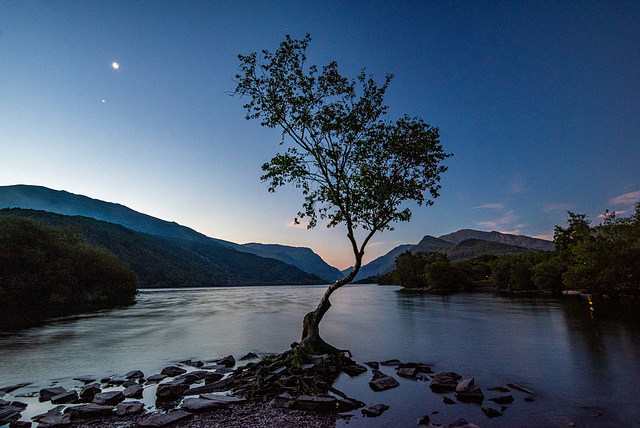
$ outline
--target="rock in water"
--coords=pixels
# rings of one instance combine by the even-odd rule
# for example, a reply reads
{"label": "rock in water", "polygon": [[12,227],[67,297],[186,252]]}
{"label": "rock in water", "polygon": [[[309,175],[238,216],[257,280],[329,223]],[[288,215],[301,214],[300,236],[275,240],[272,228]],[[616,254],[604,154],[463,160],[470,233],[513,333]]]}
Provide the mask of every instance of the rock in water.
{"label": "rock in water", "polygon": [[357,364],[353,364],[353,365],[346,366],[342,368],[342,371],[348,375],[353,377],[363,373],[367,371],[367,368],[361,365]]}
{"label": "rock in water", "polygon": [[182,381],[174,381],[170,382],[164,383],[159,384],[157,389],[156,394],[159,399],[167,400],[171,400],[179,398],[183,396],[189,389],[189,385],[188,385]]}
{"label": "rock in water", "polygon": [[396,359],[390,359],[392,360],[388,360],[381,362],[380,361],[380,365],[391,366],[398,366],[402,364],[402,363],[400,360]]}
{"label": "rock in water", "polygon": [[134,385],[128,387],[123,391],[123,395],[127,398],[142,398],[143,394],[143,390],[144,390],[142,386],[138,384],[134,384]]}
{"label": "rock in water", "polygon": [[174,377],[183,374],[187,372],[188,371],[184,369],[176,366],[168,366],[170,367],[165,367],[160,373],[169,377]]}
{"label": "rock in water", "polygon": [[465,393],[474,388],[474,378],[469,378],[471,379],[467,379],[460,381],[456,387],[456,392],[459,393]]}
{"label": "rock in water", "polygon": [[49,401],[53,397],[67,392],[68,391],[64,388],[60,387],[54,387],[50,388],[47,388],[40,390],[39,395],[39,401],[42,402]]}
{"label": "rock in water", "polygon": [[295,401],[295,408],[302,410],[325,411],[335,411],[337,403],[337,398],[329,396],[325,397],[318,396],[300,395]]}
{"label": "rock in water", "polygon": [[456,392],[456,397],[459,401],[474,402],[482,402],[484,399],[484,394],[480,388],[475,388],[464,392]]}
{"label": "rock in water", "polygon": [[491,418],[503,415],[502,414],[502,413],[497,410],[494,409],[489,407],[481,407],[482,411],[490,418]]}
{"label": "rock in water", "polygon": [[178,410],[162,414],[155,414],[151,415],[138,423],[138,427],[148,427],[153,428],[164,427],[176,422],[187,418],[191,416],[191,413],[185,411]]}
{"label": "rock in water", "polygon": [[450,398],[446,396],[443,396],[443,402],[446,404],[451,405],[456,404],[456,402]]}
{"label": "rock in water", "polygon": [[258,358],[258,355],[252,352],[249,352],[244,356],[240,358],[240,361],[252,359],[254,359]]}
{"label": "rock in water", "polygon": [[232,355],[230,355],[216,361],[216,365],[217,364],[224,366],[228,368],[233,367],[236,363],[236,361]]}
{"label": "rock in water", "polygon": [[83,404],[84,405],[75,406],[65,409],[64,413],[69,414],[71,420],[78,420],[94,418],[111,415],[113,412],[114,407],[109,405]]}
{"label": "rock in water", "polygon": [[18,407],[8,405],[0,408],[0,425],[8,424],[21,418],[21,413],[22,409]]}
{"label": "rock in water", "polygon": [[144,403],[137,401],[127,401],[119,403],[116,407],[116,414],[119,416],[127,416],[136,414],[141,413],[144,409]]}
{"label": "rock in water", "polygon": [[379,371],[374,369],[373,372],[374,375],[372,379],[369,383],[369,385],[373,391],[382,391],[393,388],[399,386],[399,382],[393,378]]}
{"label": "rock in water", "polygon": [[383,412],[389,409],[389,406],[388,406],[384,404],[376,404],[368,406],[361,410],[363,416],[370,417],[376,417],[380,416]]}
{"label": "rock in water", "polygon": [[124,401],[125,397],[121,391],[110,391],[96,394],[92,402],[93,404],[104,405],[110,405],[114,406],[120,402]]}
{"label": "rock in water", "polygon": [[489,401],[491,401],[495,402],[499,404],[506,404],[511,403],[514,401],[514,397],[512,395],[508,395],[506,396],[502,396],[489,399]]}
{"label": "rock in water", "polygon": [[424,415],[418,420],[417,424],[420,425],[429,425],[430,423],[430,418],[428,415]]}
{"label": "rock in water", "polygon": [[156,374],[151,376],[147,379],[147,383],[158,383],[168,377],[168,375],[164,374]]}
{"label": "rock in water", "polygon": [[135,371],[131,371],[126,374],[125,373],[125,378],[130,379],[137,379],[144,378],[144,374],[142,371],[138,370],[133,370]]}
{"label": "rock in water", "polygon": [[374,369],[379,369],[379,363],[375,361],[371,361],[369,362],[365,362],[366,365]]}
{"label": "rock in water", "polygon": [[80,393],[80,397],[81,399],[90,400],[92,401],[95,395],[102,392],[99,383],[91,383],[93,384],[86,385],[81,389]]}
{"label": "rock in water", "polygon": [[74,391],[69,391],[55,396],[51,398],[51,403],[54,404],[67,404],[76,402],[78,398],[78,394]]}
{"label": "rock in water", "polygon": [[430,384],[430,388],[435,392],[455,391],[459,380],[461,379],[461,376],[456,373],[452,372],[442,372],[436,374]]}
{"label": "rock in water", "polygon": [[188,398],[183,401],[181,408],[188,411],[193,412],[201,412],[214,410],[228,407],[227,404],[224,404],[217,401],[209,400],[201,398]]}
{"label": "rock in water", "polygon": [[529,394],[534,395],[536,395],[532,391],[518,384],[514,383],[508,383],[507,385],[512,388]]}

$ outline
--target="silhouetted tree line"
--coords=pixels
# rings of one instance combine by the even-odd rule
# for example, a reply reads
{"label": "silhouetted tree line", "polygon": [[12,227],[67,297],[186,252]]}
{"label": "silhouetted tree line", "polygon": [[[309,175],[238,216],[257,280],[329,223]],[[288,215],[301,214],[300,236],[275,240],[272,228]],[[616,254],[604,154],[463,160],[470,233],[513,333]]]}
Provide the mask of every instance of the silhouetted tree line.
{"label": "silhouetted tree line", "polygon": [[592,226],[586,215],[569,212],[568,227],[556,226],[554,234],[555,251],[542,252],[532,251],[520,254],[500,256],[482,256],[469,260],[451,263],[444,253],[412,253],[408,251],[399,255],[396,260],[396,269],[378,278],[379,284],[398,284],[406,288],[421,288],[452,291],[469,290],[478,284],[493,284],[499,290],[528,291],[543,291],[557,294],[566,289],[576,289],[595,294],[619,295],[623,294],[640,295],[640,201],[631,216],[624,218],[616,216],[615,212],[605,212],[603,224]]}
{"label": "silhouetted tree line", "polygon": [[19,326],[23,324],[36,324],[41,320],[49,317],[73,314],[91,310],[110,308],[133,303],[137,290],[137,277],[129,267],[106,249],[89,246],[84,243],[82,237],[70,228],[55,229],[27,219],[5,216],[0,218],[0,309],[3,326]]}

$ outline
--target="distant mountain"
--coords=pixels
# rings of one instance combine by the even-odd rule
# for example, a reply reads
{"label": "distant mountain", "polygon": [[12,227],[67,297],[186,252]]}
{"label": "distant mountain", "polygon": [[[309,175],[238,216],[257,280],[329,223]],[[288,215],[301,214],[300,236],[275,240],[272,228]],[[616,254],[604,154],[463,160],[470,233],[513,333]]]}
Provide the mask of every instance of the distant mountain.
{"label": "distant mountain", "polygon": [[40,186],[20,185],[0,186],[0,208],[20,208],[40,210],[66,215],[88,217],[121,225],[132,230],[159,236],[189,240],[204,243],[215,242],[226,247],[240,251],[274,259],[290,264],[308,273],[318,275],[328,283],[340,277],[338,270],[330,266],[310,249],[267,244],[247,244],[243,245],[215,238],[211,238],[192,229],[173,222],[162,220],[133,210],[123,205],[103,201],[63,191],[58,191]]}
{"label": "distant mountain", "polygon": [[115,254],[123,261],[129,264],[136,274],[142,288],[178,287],[198,287],[242,285],[313,284],[327,283],[323,279],[280,261],[238,251],[210,240],[206,242],[186,239],[158,236],[135,231],[116,224],[81,216],[68,216],[42,211],[19,209],[1,209],[0,216],[16,216],[41,222],[54,227],[67,227],[79,233],[88,244],[106,248]]}
{"label": "distant mountain", "polygon": [[537,250],[548,251],[555,250],[554,242],[521,235],[515,235],[497,232],[498,231],[487,232],[468,229],[463,229],[450,234],[440,236],[439,239],[456,244],[469,239],[474,239],[486,241],[500,242],[505,244]]}
{"label": "distant mountain", "polygon": [[329,265],[318,255],[309,248],[303,247],[295,247],[276,244],[247,243],[234,248],[238,251],[248,252],[263,257],[276,259],[297,267],[302,270],[331,282],[343,277],[341,273],[338,269]]}
{"label": "distant mountain", "polygon": [[445,251],[451,261],[458,261],[470,259],[483,255],[494,255],[496,256],[521,253],[529,251],[531,250],[528,248],[505,244],[500,242],[479,240],[480,239],[467,239],[450,248]]}
{"label": "distant mountain", "polygon": [[[395,258],[404,251],[409,250],[414,253],[423,252],[445,252],[453,262],[477,257],[484,254],[501,255],[521,253],[529,250],[550,251],[554,249],[554,242],[521,235],[514,235],[497,232],[486,232],[467,229],[463,229],[456,232],[441,236],[437,238],[426,234],[417,245],[402,245],[395,248],[386,254],[363,266],[355,279],[360,281],[369,277],[380,275],[395,269]],[[349,268],[342,273],[348,273],[353,268]]]}

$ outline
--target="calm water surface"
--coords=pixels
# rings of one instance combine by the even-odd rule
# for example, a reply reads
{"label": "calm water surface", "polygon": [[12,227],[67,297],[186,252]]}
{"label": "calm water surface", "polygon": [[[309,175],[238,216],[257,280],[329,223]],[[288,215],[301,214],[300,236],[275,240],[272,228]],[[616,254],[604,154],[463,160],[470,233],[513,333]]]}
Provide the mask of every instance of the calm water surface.
{"label": "calm water surface", "polygon": [[[399,292],[397,287],[346,286],[332,297],[333,306],[322,323],[323,337],[335,346],[351,350],[358,362],[395,358],[432,364],[435,371],[454,371],[465,377],[474,377],[488,398],[495,396],[485,388],[517,382],[536,392],[534,403],[524,402],[525,393],[512,392],[516,400],[499,418],[488,419],[476,404],[443,405],[441,394],[432,393],[426,383],[399,378],[400,387],[376,394],[368,388],[371,372],[352,378],[342,374],[334,386],[369,404],[384,403],[392,407],[378,419],[351,418],[348,426],[414,426],[420,416],[430,413],[433,423],[449,423],[461,416],[481,426],[564,426],[573,421],[579,426],[640,426],[640,326],[632,320],[605,316],[598,306],[592,312],[586,299],[501,298],[485,294],[460,294],[451,296],[413,295]],[[140,369],[151,375],[170,363],[191,358],[206,360],[232,354],[237,358],[248,352],[281,352],[300,336],[302,316],[314,307],[326,287],[288,286],[142,291],[135,306],[80,317],[66,318],[12,335],[0,335],[0,387],[19,382],[37,381],[34,389],[55,378],[62,384],[79,375],[105,376]],[[393,369],[382,369],[393,376]]]}

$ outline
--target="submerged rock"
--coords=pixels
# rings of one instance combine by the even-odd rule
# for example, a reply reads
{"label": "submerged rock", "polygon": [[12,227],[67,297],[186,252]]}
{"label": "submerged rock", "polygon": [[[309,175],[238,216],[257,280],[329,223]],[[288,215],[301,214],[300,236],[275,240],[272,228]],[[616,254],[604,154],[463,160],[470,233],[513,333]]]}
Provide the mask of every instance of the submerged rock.
{"label": "submerged rock", "polygon": [[353,364],[348,366],[342,367],[342,371],[348,375],[354,377],[352,376],[357,376],[367,371],[367,368],[361,365],[357,364]]}
{"label": "submerged rock", "polygon": [[514,383],[508,383],[507,385],[512,388],[532,395],[535,395],[534,392],[518,384]]}
{"label": "submerged rock", "polygon": [[456,404],[456,402],[450,398],[446,396],[443,396],[443,403],[446,404],[451,405]]}
{"label": "submerged rock", "polygon": [[16,384],[7,386],[0,388],[0,396],[5,394],[10,393],[18,389],[22,388],[26,386],[31,385],[31,383],[18,383],[20,384]]}
{"label": "submerged rock", "polygon": [[402,364],[402,363],[400,360],[396,359],[390,359],[392,360],[388,360],[381,362],[380,361],[380,365],[389,366],[398,366]]}
{"label": "submerged rock", "polygon": [[504,392],[510,392],[510,390],[508,388],[500,386],[494,386],[496,387],[487,388],[487,390],[491,391]]}
{"label": "submerged rock", "polygon": [[377,417],[379,416],[387,410],[389,409],[389,406],[388,406],[384,404],[373,404],[375,405],[370,405],[361,410],[363,416],[370,417]]}

